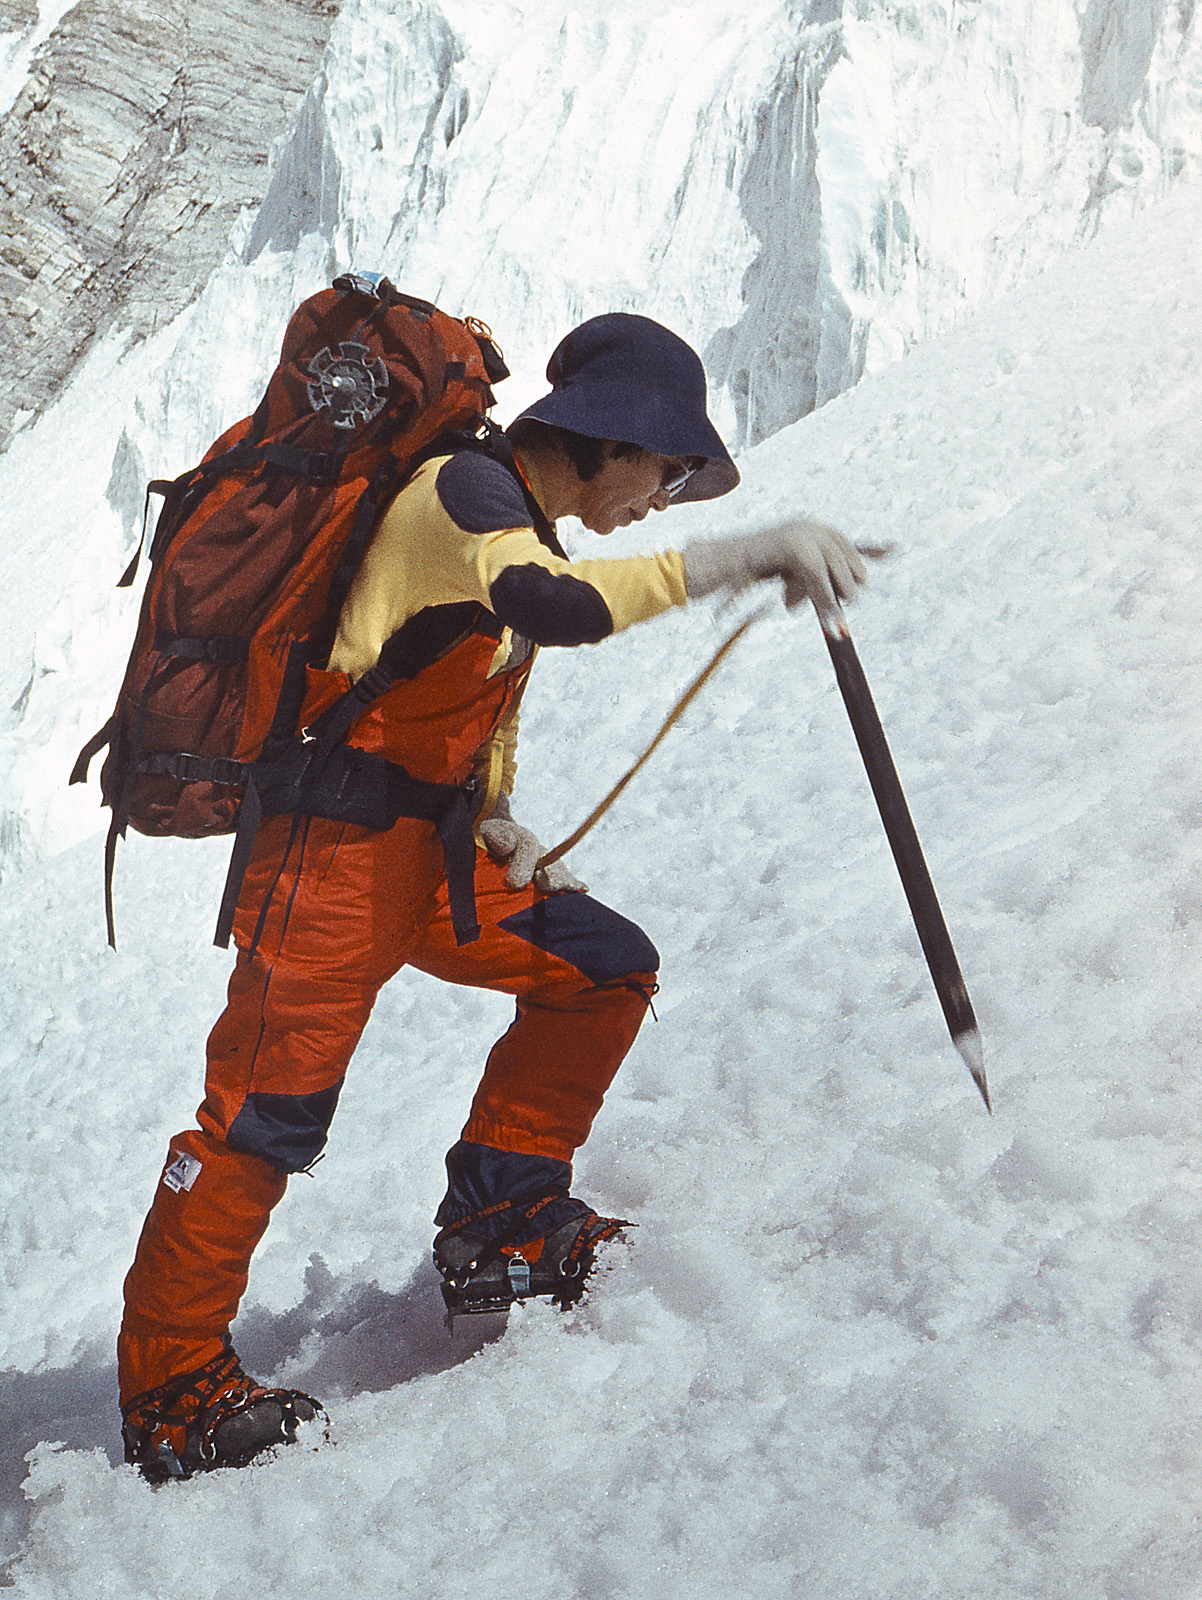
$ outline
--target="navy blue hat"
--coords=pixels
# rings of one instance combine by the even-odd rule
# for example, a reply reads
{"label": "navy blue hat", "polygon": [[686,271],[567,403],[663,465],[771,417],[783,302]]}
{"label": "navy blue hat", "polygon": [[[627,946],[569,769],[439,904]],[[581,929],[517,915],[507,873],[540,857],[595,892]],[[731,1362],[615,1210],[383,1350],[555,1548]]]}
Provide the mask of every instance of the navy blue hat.
{"label": "navy blue hat", "polygon": [[555,349],[546,371],[553,391],[523,412],[522,417],[563,428],[588,437],[633,444],[667,457],[704,457],[705,465],[693,473],[673,503],[711,499],[727,493],[738,484],[740,475],[707,415],[705,373],[700,359],[688,344],[654,320],[634,314],[610,313],[590,319],[569,333]]}

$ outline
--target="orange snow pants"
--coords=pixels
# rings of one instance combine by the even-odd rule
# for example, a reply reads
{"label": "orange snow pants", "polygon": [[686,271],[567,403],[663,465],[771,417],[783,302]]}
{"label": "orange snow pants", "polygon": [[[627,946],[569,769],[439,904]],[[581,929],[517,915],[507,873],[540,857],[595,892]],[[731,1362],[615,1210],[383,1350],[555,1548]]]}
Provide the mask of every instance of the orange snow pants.
{"label": "orange snow pants", "polygon": [[[491,989],[516,997],[516,1019],[489,1055],[462,1137],[477,1144],[569,1162],[588,1134],[607,1088],[639,1029],[654,987],[658,956],[642,930],[586,895],[507,889],[503,867],[479,852],[476,877],[480,940],[457,947],[450,920],[440,846],[430,824],[405,818],[385,833],[318,818],[304,819],[293,835],[291,817],[264,823],[243,888],[234,932],[239,949],[225,1011],[210,1034],[205,1098],[198,1112],[199,1126],[174,1137],[125,1287],[126,1310],[118,1349],[122,1402],[217,1355],[247,1285],[249,1261],[291,1173],[309,1168],[322,1152],[345,1072],[381,986],[405,964],[452,982]],[[262,906],[267,906],[253,955],[248,953]]]}

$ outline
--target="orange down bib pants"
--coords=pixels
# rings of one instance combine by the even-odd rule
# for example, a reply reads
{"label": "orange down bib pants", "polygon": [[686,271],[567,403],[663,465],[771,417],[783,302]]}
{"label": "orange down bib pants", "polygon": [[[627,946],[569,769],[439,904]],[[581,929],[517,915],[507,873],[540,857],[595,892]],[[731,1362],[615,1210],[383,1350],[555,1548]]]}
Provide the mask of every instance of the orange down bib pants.
{"label": "orange down bib pants", "polygon": [[[658,956],[642,930],[584,894],[549,894],[504,886],[504,868],[479,851],[475,881],[480,938],[460,947],[452,929],[441,849],[433,824],[405,817],[385,832],[325,819],[280,816],[262,825],[241,892],[234,930],[238,953],[225,1008],[208,1041],[206,1088],[196,1127],[174,1136],[125,1288],[125,1315],[117,1348],[122,1403],[219,1353],[246,1287],[251,1257],[291,1173],[309,1168],[322,1152],[348,1065],[381,986],[406,963],[445,980],[514,995],[516,1019],[492,1049],[461,1137],[475,1146],[568,1163],[590,1130],[609,1084],[635,1038],[655,986]],[[461,784],[520,687],[529,665],[490,674],[497,647],[495,632],[481,627],[413,678],[393,685],[356,723],[350,742],[401,763],[415,778]],[[342,674],[312,672],[305,716],[310,719],[348,686]]]}

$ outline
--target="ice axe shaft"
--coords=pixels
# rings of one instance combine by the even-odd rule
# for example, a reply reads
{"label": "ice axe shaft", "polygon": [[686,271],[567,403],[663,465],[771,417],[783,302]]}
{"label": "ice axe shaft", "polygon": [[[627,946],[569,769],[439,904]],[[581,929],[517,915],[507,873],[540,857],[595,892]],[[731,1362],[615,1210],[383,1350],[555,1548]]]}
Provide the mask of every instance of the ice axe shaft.
{"label": "ice axe shaft", "polygon": [[840,605],[820,605],[814,602],[845,704],[952,1040],[968,1067],[987,1107],[991,1111],[982,1043],[974,1012],[876,708]]}

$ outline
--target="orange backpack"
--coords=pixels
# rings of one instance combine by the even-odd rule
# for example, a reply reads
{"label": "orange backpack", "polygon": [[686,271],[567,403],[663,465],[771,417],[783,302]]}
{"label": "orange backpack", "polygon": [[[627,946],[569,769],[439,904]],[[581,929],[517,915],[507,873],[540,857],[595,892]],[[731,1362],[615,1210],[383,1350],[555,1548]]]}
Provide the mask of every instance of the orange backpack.
{"label": "orange backpack", "polygon": [[[195,837],[237,831],[215,942],[228,945],[234,907],[261,814],[320,814],[385,828],[406,814],[434,821],[443,839],[457,938],[477,937],[471,888],[474,847],[465,790],[413,780],[401,767],[345,746],[342,738],[374,697],[438,657],[465,625],[461,616],[420,615],[391,642],[387,657],[299,739],[296,728],[308,665],[323,665],[332,647],[339,611],[383,508],[421,461],[450,447],[485,449],[515,470],[503,433],[487,419],[492,383],[509,374],[487,328],[473,318],[462,322],[380,280],[354,275],[304,302],[289,321],[279,363],[258,409],[219,438],[197,468],[148,489],[163,496],[134,644],[113,715],[81,752],[70,782],[84,782],[91,759],[107,744],[101,779],[103,800],[113,811],[106,849],[106,914],[113,945],[112,876],[116,842],[130,825],[143,834]],[[120,584],[133,583],[138,554]],[[546,522],[526,493],[537,526]]]}

